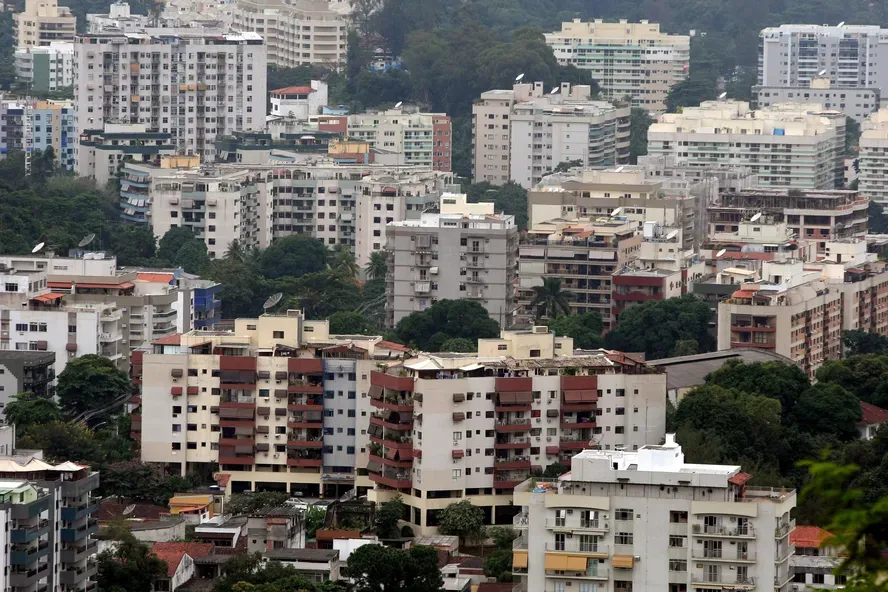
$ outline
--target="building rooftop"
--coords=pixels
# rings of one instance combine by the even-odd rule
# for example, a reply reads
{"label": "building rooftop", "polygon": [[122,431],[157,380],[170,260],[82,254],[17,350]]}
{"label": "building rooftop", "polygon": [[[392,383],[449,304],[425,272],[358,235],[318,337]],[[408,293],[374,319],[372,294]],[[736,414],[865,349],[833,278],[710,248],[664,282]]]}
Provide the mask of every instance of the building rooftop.
{"label": "building rooftop", "polygon": [[797,526],[790,534],[790,540],[791,544],[797,547],[812,548],[819,548],[834,535],[831,533],[817,526]]}
{"label": "building rooftop", "polygon": [[862,417],[858,423],[860,425],[875,425],[888,422],[888,410],[876,406],[862,401],[861,400],[860,405],[862,413]]}
{"label": "building rooftop", "polygon": [[746,363],[767,362],[780,362],[788,364],[795,364],[792,360],[768,350],[749,348],[739,348],[713,352],[646,361],[648,365],[662,369],[667,373],[667,389],[683,389],[704,384],[707,375],[719,369],[730,360],[739,360]]}
{"label": "building rooftop", "polygon": [[268,91],[271,94],[310,94],[316,92],[311,86],[291,86]]}
{"label": "building rooftop", "polygon": [[319,563],[332,561],[339,558],[339,550],[317,549],[301,549],[283,548],[266,552],[265,557],[269,559],[274,559],[288,561],[318,562]]}
{"label": "building rooftop", "polygon": [[167,563],[169,577],[174,576],[180,563],[185,553],[194,558],[203,557],[212,553],[214,545],[210,543],[193,543],[165,542],[156,542],[152,548],[152,553]]}

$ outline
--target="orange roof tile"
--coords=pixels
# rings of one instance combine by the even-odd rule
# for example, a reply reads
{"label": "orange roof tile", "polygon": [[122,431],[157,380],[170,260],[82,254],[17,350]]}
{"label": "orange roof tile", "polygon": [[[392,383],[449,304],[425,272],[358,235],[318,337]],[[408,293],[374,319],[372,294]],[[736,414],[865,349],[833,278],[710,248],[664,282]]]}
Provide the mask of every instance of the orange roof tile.
{"label": "orange roof tile", "polygon": [[157,339],[152,342],[153,345],[181,345],[181,333],[176,333]]}
{"label": "orange roof tile", "polygon": [[49,293],[34,297],[33,300],[41,302],[49,302],[63,297],[63,294],[55,293],[51,292]]}
{"label": "orange roof tile", "polygon": [[171,273],[150,273],[146,272],[137,274],[137,279],[143,281],[161,283],[171,283],[175,275]]}
{"label": "orange roof tile", "polygon": [[316,91],[310,86],[289,86],[291,87],[286,87],[269,91],[270,93],[275,94],[310,94]]}
{"label": "orange roof tile", "polygon": [[831,533],[817,526],[797,526],[790,534],[790,543],[798,547],[813,548],[820,548],[827,540],[833,536]]}
{"label": "orange roof tile", "polygon": [[888,422],[888,410],[876,406],[865,402],[861,401],[860,406],[863,415],[858,423],[860,425],[874,425]]}
{"label": "orange roof tile", "polygon": [[398,351],[407,352],[411,349],[406,346],[389,341],[381,341],[377,343],[377,347],[384,349],[389,349],[394,351]]}
{"label": "orange roof tile", "polygon": [[184,555],[187,554],[194,559],[208,556],[212,553],[214,545],[211,543],[202,543],[160,542],[156,542],[152,548],[152,553],[167,563],[168,567],[168,576],[172,577],[175,573]]}

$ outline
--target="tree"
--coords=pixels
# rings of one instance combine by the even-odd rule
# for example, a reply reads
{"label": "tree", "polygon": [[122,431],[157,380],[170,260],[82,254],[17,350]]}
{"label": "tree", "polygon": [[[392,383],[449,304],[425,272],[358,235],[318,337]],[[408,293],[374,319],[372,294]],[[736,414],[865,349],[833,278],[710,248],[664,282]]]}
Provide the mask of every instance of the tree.
{"label": "tree", "polygon": [[350,247],[343,245],[337,245],[330,255],[330,268],[340,273],[349,278],[353,279],[357,276],[359,269],[353,252]]}
{"label": "tree", "polygon": [[861,128],[859,123],[852,117],[847,117],[845,127],[845,153],[846,157],[852,157],[857,155],[859,139],[861,135]]}
{"label": "tree", "polygon": [[844,332],[843,339],[846,356],[854,356],[872,354],[888,354],[888,337],[880,334],[861,330],[849,330]]}
{"label": "tree", "polygon": [[597,349],[603,346],[602,332],[603,324],[600,313],[595,311],[572,315],[561,315],[549,321],[549,328],[557,336],[564,336],[571,337],[574,341],[574,347],[581,349]]}
{"label": "tree", "polygon": [[471,340],[463,338],[450,338],[441,345],[441,351],[446,352],[470,353],[477,351],[476,343]]}
{"label": "tree", "polygon": [[395,334],[400,341],[407,344],[415,344],[415,347],[427,351],[440,351],[440,346],[450,338],[463,338],[475,341],[480,338],[496,337],[499,333],[499,324],[488,316],[488,312],[477,301],[463,300],[441,300],[423,311],[412,313],[399,321],[395,328]]}
{"label": "tree", "polygon": [[649,114],[647,110],[639,107],[632,107],[630,114],[630,164],[637,164],[638,157],[647,154],[647,141],[648,129],[655,121]]}
{"label": "tree", "polygon": [[648,359],[659,359],[669,357],[674,350],[676,342],[683,340],[697,340],[701,352],[711,351],[715,346],[714,341],[709,332],[709,320],[712,314],[709,305],[693,296],[687,295],[679,298],[649,301],[626,309],[619,315],[616,328],[610,331],[605,337],[605,344],[607,348],[630,352],[644,352]]}
{"label": "tree", "polygon": [[273,279],[287,276],[298,278],[306,274],[324,271],[326,267],[328,252],[323,243],[319,240],[306,235],[292,235],[277,240],[261,253],[258,263],[261,273],[267,278]]}
{"label": "tree", "polygon": [[667,96],[667,111],[671,113],[678,112],[680,107],[689,106],[697,106],[705,100],[710,100],[715,98],[715,85],[712,81],[695,76],[691,77],[672,86]]}
{"label": "tree", "polygon": [[574,159],[576,160],[563,161],[558,164],[553,171],[553,173],[561,173],[566,172],[574,168],[582,166],[582,159]]}
{"label": "tree", "polygon": [[172,261],[174,266],[182,268],[185,272],[193,274],[200,274],[209,266],[210,260],[205,243],[202,240],[197,239],[187,242],[177,251]]}
{"label": "tree", "polygon": [[329,316],[329,329],[331,334],[338,335],[353,335],[368,334],[372,331],[372,327],[362,313],[346,311],[338,311]]}
{"label": "tree", "polygon": [[562,464],[557,461],[548,465],[542,474],[543,478],[550,479],[556,478],[570,470],[570,467]]}
{"label": "tree", "polygon": [[203,242],[195,236],[193,232],[190,228],[183,226],[176,226],[171,228],[161,237],[157,251],[157,257],[162,260],[171,264],[182,247],[188,243],[199,241]]}
{"label": "tree", "polygon": [[816,376],[818,383],[829,383],[839,385],[853,394],[861,400],[883,408],[888,408],[888,355],[870,354],[850,357],[841,360],[827,361],[817,371]]}
{"label": "tree", "polygon": [[254,513],[262,509],[282,506],[289,498],[289,494],[285,492],[268,491],[266,492],[254,492],[238,494],[233,494],[226,506],[226,510],[230,513],[235,515],[248,514]]}
{"label": "tree", "polygon": [[166,506],[173,495],[186,491],[202,483],[196,476],[183,477],[176,475],[169,475],[157,466],[141,462],[136,459],[110,463],[102,468],[102,490],[105,495],[144,501],[158,505]]}
{"label": "tree", "polygon": [[486,558],[484,565],[484,576],[496,578],[496,582],[505,583],[512,582],[512,568],[513,552],[510,550],[498,549]]}
{"label": "tree", "polygon": [[834,434],[839,440],[850,440],[858,437],[857,423],[860,419],[862,414],[858,398],[840,386],[833,384],[818,383],[806,390],[798,400],[793,408],[793,420],[799,428],[811,433]]}
{"label": "tree", "polygon": [[868,207],[868,231],[875,234],[888,234],[888,215],[885,214],[883,206],[875,201],[870,200]]}
{"label": "tree", "polygon": [[25,449],[41,449],[48,459],[59,462],[70,461],[89,461],[99,458],[99,451],[92,431],[78,423],[59,421],[55,421],[47,423],[31,425],[23,437],[18,440],[17,445]]}
{"label": "tree", "polygon": [[255,267],[244,261],[238,261],[233,258],[213,260],[208,267],[203,276],[221,284],[220,298],[222,303],[222,318],[233,318],[252,317],[258,315],[266,298],[274,292],[269,284],[258,272]]}
{"label": "tree", "polygon": [[384,279],[388,270],[387,254],[383,251],[375,251],[371,253],[368,264],[366,268],[367,277],[370,279]]}
{"label": "tree", "polygon": [[534,294],[530,306],[538,319],[546,316],[555,317],[559,314],[570,315],[570,300],[573,296],[572,292],[562,290],[560,278],[544,277],[542,286],[533,286]]}
{"label": "tree", "polygon": [[377,510],[374,524],[377,536],[381,538],[393,538],[397,537],[399,532],[398,525],[399,521],[404,518],[408,510],[399,494],[392,499],[379,505]]}
{"label": "tree", "polygon": [[781,405],[783,417],[787,418],[792,412],[797,401],[810,385],[807,375],[797,365],[778,362],[752,363],[744,363],[737,360],[730,360],[719,369],[706,376],[706,384],[730,388],[749,393],[754,393],[778,400]]}
{"label": "tree", "polygon": [[443,579],[438,568],[438,553],[434,548],[423,546],[413,546],[407,551],[373,544],[362,546],[353,551],[348,559],[346,572],[353,582],[355,592],[439,592],[443,586]]}
{"label": "tree", "polygon": [[136,539],[131,533],[125,531],[120,534],[121,538],[114,550],[107,550],[99,554],[97,561],[98,567],[98,589],[102,592],[151,592],[153,580],[167,575],[167,563],[151,553],[150,548]]}
{"label": "tree", "polygon": [[306,528],[307,532],[306,537],[312,539],[316,536],[317,530],[323,527],[325,522],[326,512],[324,508],[314,505],[312,505],[307,508],[305,516]]}
{"label": "tree", "polygon": [[94,354],[90,354],[70,360],[58,378],[57,394],[60,406],[65,415],[73,418],[85,412],[101,410],[119,400],[122,405],[124,396],[132,393],[132,384],[126,374],[117,368],[110,359]]}
{"label": "tree", "polygon": [[439,513],[439,533],[458,536],[464,543],[479,540],[484,534],[484,513],[481,508],[472,504],[470,500],[466,499],[449,505]]}
{"label": "tree", "polygon": [[328,269],[315,273],[307,273],[297,278],[291,277],[284,277],[275,282],[276,289],[288,297],[293,306],[302,310],[308,318],[326,318],[337,312],[354,310],[359,306],[361,297],[360,289],[352,277],[346,277],[334,270]]}
{"label": "tree", "polygon": [[15,425],[18,437],[24,436],[32,425],[46,424],[61,420],[61,411],[53,399],[41,397],[29,392],[13,395],[13,401],[7,404],[4,410],[7,424]]}
{"label": "tree", "polygon": [[518,534],[510,527],[496,526],[488,529],[486,534],[493,542],[497,549],[511,551],[513,541],[517,538]]}
{"label": "tree", "polygon": [[465,188],[469,203],[488,202],[494,203],[494,211],[515,216],[515,222],[519,229],[526,229],[528,224],[527,192],[524,188],[516,183],[510,181],[498,187],[486,182],[471,185]]}

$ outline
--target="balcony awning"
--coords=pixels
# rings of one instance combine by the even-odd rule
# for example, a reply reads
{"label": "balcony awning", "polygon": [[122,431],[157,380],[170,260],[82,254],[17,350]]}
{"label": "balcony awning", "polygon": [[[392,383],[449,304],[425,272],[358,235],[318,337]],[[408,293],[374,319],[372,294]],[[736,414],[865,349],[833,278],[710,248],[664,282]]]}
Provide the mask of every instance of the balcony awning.
{"label": "balcony awning", "polygon": [[266,406],[262,406],[264,407],[258,407],[257,410],[257,414],[259,415],[266,416],[270,415],[270,412],[271,408]]}
{"label": "balcony awning", "polygon": [[368,472],[376,473],[380,473],[382,466],[380,462],[374,461],[369,461],[367,467]]}
{"label": "balcony awning", "polygon": [[545,570],[559,571],[563,571],[567,569],[567,556],[548,553],[545,556]]}
{"label": "balcony awning", "polygon": [[269,426],[265,425],[259,425],[257,426],[256,427],[256,432],[260,434],[268,434],[270,430],[269,431]]}
{"label": "balcony awning", "polygon": [[614,555],[612,558],[611,564],[613,568],[630,569],[634,568],[634,557],[631,555]]}
{"label": "balcony awning", "polygon": [[284,371],[279,371],[275,372],[275,379],[278,380],[286,380],[288,377],[288,372]]}
{"label": "balcony awning", "polygon": [[532,404],[532,392],[517,392],[519,393],[514,393],[515,399],[516,404]]}
{"label": "balcony awning", "polygon": [[287,396],[288,392],[287,389],[275,389],[274,394],[275,397],[283,397]]}
{"label": "balcony awning", "polygon": [[374,400],[381,400],[383,397],[383,387],[378,385],[371,385],[371,386],[368,392],[369,397]]}
{"label": "balcony awning", "polygon": [[62,298],[64,294],[50,292],[50,293],[45,294],[32,298],[32,300],[42,302],[50,302]]}
{"label": "balcony awning", "polygon": [[585,557],[581,556],[567,556],[567,571],[574,571],[585,572],[587,568],[587,561]]}
{"label": "balcony awning", "polygon": [[271,446],[267,443],[257,443],[256,446],[256,450],[259,451],[269,451]]}
{"label": "balcony awning", "polygon": [[513,568],[526,569],[528,566],[528,551],[513,551]]}
{"label": "balcony awning", "polygon": [[456,422],[465,420],[465,413],[463,412],[453,412],[452,415],[452,421]]}
{"label": "balcony awning", "polygon": [[559,411],[556,409],[548,409],[546,412],[546,416],[549,418],[555,418],[559,416]]}
{"label": "balcony awning", "polygon": [[262,370],[264,371],[259,371],[258,370],[257,375],[259,379],[269,379],[270,377],[270,371],[268,371]]}
{"label": "balcony awning", "polygon": [[275,408],[275,415],[278,416],[285,416],[287,412],[287,410],[283,408]]}
{"label": "balcony awning", "polygon": [[452,458],[456,459],[463,458],[465,454],[463,450],[452,450]]}
{"label": "balcony awning", "polygon": [[178,386],[174,386],[172,387],[171,388],[171,395],[182,395],[183,389],[182,387]]}
{"label": "balcony awning", "polygon": [[465,394],[463,393],[454,393],[452,397],[453,397],[453,402],[461,402],[465,401]]}
{"label": "balcony awning", "polygon": [[559,447],[557,446],[547,446],[546,449],[546,453],[547,455],[556,454],[556,456],[559,452]]}

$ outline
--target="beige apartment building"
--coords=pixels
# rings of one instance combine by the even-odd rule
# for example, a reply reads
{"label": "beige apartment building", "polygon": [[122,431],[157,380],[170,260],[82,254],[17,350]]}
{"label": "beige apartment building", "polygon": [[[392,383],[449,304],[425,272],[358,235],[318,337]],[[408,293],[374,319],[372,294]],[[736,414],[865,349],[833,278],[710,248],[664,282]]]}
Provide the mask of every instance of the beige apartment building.
{"label": "beige apartment building", "polygon": [[394,326],[403,318],[414,312],[422,311],[443,299],[471,299],[481,304],[501,327],[511,327],[516,309],[515,286],[517,279],[518,232],[513,215],[496,214],[493,203],[468,204],[465,194],[443,193],[437,213],[422,213],[419,219],[392,222],[387,227],[386,251],[388,255],[386,322],[388,326]]}
{"label": "beige apartment building", "polygon": [[514,526],[522,534],[513,542],[513,573],[518,581],[515,590],[523,592],[595,591],[673,592],[722,590],[792,592],[793,573],[788,564],[795,551],[790,536],[796,524],[791,515],[797,500],[795,490],[749,487],[751,476],[739,466],[687,463],[674,434],[667,434],[663,444],[644,446],[637,450],[585,450],[571,459],[571,471],[556,480],[535,480],[522,483],[515,491],[514,502],[523,509],[514,519]]}
{"label": "beige apartment building", "polygon": [[685,107],[681,113],[661,115],[648,131],[648,154],[652,156],[674,155],[678,161],[694,167],[708,167],[719,164],[747,167],[758,177],[758,184],[763,187],[787,187],[801,189],[832,189],[844,183],[844,161],[845,115],[837,111],[824,111],[819,104],[783,103],[752,111],[747,103],[735,101],[705,101],[698,107]]}
{"label": "beige apartment building", "polygon": [[661,442],[665,432],[666,376],[622,353],[603,350],[574,355],[572,339],[557,337],[544,326],[527,331],[503,331],[499,339],[480,339],[477,354],[423,354],[371,374],[371,404],[380,411],[370,416],[370,460],[366,470],[377,487],[369,492],[369,500],[381,503],[401,494],[416,533],[436,534],[438,513],[449,505],[470,496],[473,504],[483,509],[487,524],[513,524],[513,489],[536,471],[556,462],[569,464],[572,456],[587,448],[636,450]]}
{"label": "beige apartment building", "polygon": [[281,67],[295,67],[303,65],[314,65],[337,69],[346,63],[347,22],[341,13],[332,10],[327,0],[238,0],[232,14],[232,30],[257,33],[264,39],[268,49],[268,63]]}
{"label": "beige apartment building", "polygon": [[403,108],[374,112],[358,113],[347,116],[347,126],[345,130],[349,138],[368,142],[371,148],[383,154],[388,153],[397,155],[397,165],[408,165],[425,166],[442,171],[451,171],[452,130],[450,117],[443,113],[425,113]]}
{"label": "beige apartment building", "polygon": [[73,42],[76,31],[76,18],[66,6],[58,6],[57,0],[26,0],[23,12],[13,14],[18,48],[49,46],[53,42]]}
{"label": "beige apartment building", "polygon": [[859,142],[858,175],[858,189],[863,196],[884,206],[888,203],[888,107],[874,113],[864,122]]}
{"label": "beige apartment building", "polygon": [[600,167],[629,162],[629,108],[593,99],[590,86],[565,83],[551,90],[544,87],[542,81],[531,84],[515,84],[512,90],[493,90],[482,93],[480,102],[473,105],[473,150],[474,178],[476,182],[486,181],[499,186],[512,180],[529,190],[562,163],[579,161],[583,167]]}
{"label": "beige apartment building", "polygon": [[615,23],[605,23],[601,18],[588,23],[575,18],[572,22],[563,22],[561,31],[544,34],[547,41],[560,65],[572,65],[591,72],[593,78],[598,82],[605,97],[611,100],[622,100],[628,97],[633,107],[639,107],[656,112],[665,111],[668,92],[673,85],[687,78],[689,72],[690,52],[690,36],[668,35],[660,32],[660,25],[643,20],[638,23],[630,23],[624,18]]}

